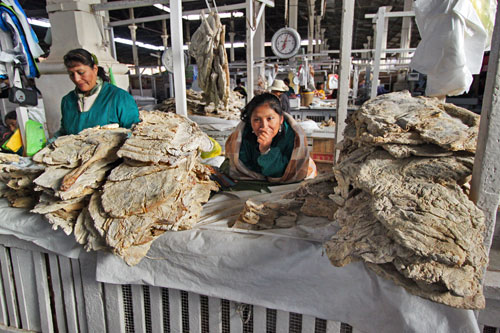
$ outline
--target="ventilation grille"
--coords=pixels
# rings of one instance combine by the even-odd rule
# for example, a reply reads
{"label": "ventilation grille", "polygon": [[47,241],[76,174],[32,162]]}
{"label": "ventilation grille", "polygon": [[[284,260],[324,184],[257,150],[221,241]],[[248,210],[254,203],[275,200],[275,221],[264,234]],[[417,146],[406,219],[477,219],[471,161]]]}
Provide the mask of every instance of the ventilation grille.
{"label": "ventilation grille", "polygon": [[499,330],[496,328],[488,326],[484,326],[483,333],[499,333]]}
{"label": "ventilation grille", "polygon": [[[220,320],[222,333],[231,333],[231,329],[238,331],[241,326],[243,333],[254,333],[254,322],[253,305],[241,303],[237,305],[227,300],[223,299],[218,302],[213,302],[221,308],[215,309],[209,309],[209,297],[200,294],[199,305],[199,321],[202,333],[210,333],[209,323],[210,311],[215,311],[219,312],[221,316]],[[134,318],[132,289],[130,285],[122,285],[124,318],[125,320],[125,332],[130,333],[134,333]],[[190,328],[189,293],[185,291],[180,291],[181,302],[182,328],[182,333],[189,333],[192,329],[196,331],[196,328]],[[149,286],[142,286],[144,303],[145,329],[147,333],[152,333],[152,321],[156,319],[151,317],[152,310],[151,297],[151,292]],[[163,315],[163,332],[171,333],[169,298],[169,290],[166,288],[161,288],[161,303]],[[288,328],[288,333],[301,333],[303,316],[298,313],[289,313]],[[266,309],[266,333],[275,333],[277,330],[277,310],[273,309]],[[315,323],[314,333],[327,333],[327,320],[316,318]],[[233,321],[238,327],[231,328],[231,313],[233,305],[235,307],[236,315],[242,319]],[[353,328],[349,325],[342,322],[339,333],[352,333]],[[498,333],[495,328],[485,327],[483,333]]]}
{"label": "ventilation grille", "polygon": [[134,333],[134,319],[133,306],[132,297],[131,286],[129,285],[122,285],[123,303],[124,308],[125,324],[125,329],[127,333]]}
{"label": "ventilation grille", "polygon": [[163,326],[164,332],[169,333],[170,333],[170,320],[169,299],[169,293],[167,288],[162,288],[161,290],[162,294],[162,298],[163,322]]}
{"label": "ventilation grille", "polygon": [[190,332],[189,321],[189,309],[188,298],[188,294],[185,290],[180,292],[181,296],[181,308],[182,322],[182,326],[183,332]]}
{"label": "ventilation grille", "polygon": [[352,333],[352,326],[349,325],[344,323],[341,323],[340,332],[341,333]]}
{"label": "ventilation grille", "polygon": [[228,300],[222,299],[221,301],[221,305],[222,311],[221,309],[222,315],[222,333],[230,333],[231,328],[230,325],[230,303]]}
{"label": "ventilation grille", "polygon": [[316,318],[315,323],[315,333],[326,333],[327,331],[327,321],[323,319]]}
{"label": "ventilation grille", "polygon": [[272,333],[276,331],[276,319],[277,311],[273,309],[266,309],[266,333]]}
{"label": "ventilation grille", "polygon": [[294,313],[290,313],[289,318],[289,332],[292,333],[301,333],[302,331],[302,315],[300,314]]}
{"label": "ventilation grille", "polygon": [[148,332],[148,333],[152,332],[151,311],[151,304],[150,291],[149,286],[143,286],[144,301],[145,321],[146,332]]}

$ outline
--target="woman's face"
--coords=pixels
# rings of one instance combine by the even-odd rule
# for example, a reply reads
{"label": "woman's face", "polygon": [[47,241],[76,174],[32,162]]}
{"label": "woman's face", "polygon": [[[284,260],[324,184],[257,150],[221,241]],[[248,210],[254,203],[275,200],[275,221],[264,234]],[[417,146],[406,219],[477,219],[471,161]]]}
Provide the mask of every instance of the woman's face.
{"label": "woman's face", "polygon": [[89,91],[96,86],[97,78],[97,74],[98,68],[95,64],[93,68],[87,65],[80,63],[75,63],[73,67],[67,68],[68,73],[71,80],[80,91],[85,93]]}
{"label": "woman's face", "polygon": [[259,106],[254,109],[250,118],[252,130],[256,136],[260,136],[263,133],[270,132],[274,138],[279,131],[280,127],[283,122],[283,117],[279,115],[276,111],[271,108],[266,104]]}
{"label": "woman's face", "polygon": [[17,126],[17,120],[15,119],[6,119],[5,122],[10,131],[13,132],[16,130]]}

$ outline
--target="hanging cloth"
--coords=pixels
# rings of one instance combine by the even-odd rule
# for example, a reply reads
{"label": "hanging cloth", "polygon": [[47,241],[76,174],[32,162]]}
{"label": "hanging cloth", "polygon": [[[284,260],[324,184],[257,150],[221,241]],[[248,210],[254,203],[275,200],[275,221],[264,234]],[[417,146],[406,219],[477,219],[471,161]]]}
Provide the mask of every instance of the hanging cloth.
{"label": "hanging cloth", "polygon": [[[2,50],[2,53],[6,53],[15,57],[17,61],[21,63],[24,67],[24,71],[28,77],[39,77],[39,72],[35,60],[37,58],[44,53],[39,45],[37,37],[28,22],[25,14],[17,0],[2,0],[0,4],[0,29],[8,33],[12,34],[13,49],[9,50]],[[1,68],[0,70],[0,75],[5,73]]]}

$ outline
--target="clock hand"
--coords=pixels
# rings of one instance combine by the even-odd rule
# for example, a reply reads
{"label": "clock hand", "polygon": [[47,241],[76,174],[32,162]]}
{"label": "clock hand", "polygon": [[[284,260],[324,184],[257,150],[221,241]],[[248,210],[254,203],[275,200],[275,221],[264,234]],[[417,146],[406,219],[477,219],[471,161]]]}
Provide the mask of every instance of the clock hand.
{"label": "clock hand", "polygon": [[285,50],[287,42],[288,36],[287,34],[285,40],[283,44],[282,51]]}

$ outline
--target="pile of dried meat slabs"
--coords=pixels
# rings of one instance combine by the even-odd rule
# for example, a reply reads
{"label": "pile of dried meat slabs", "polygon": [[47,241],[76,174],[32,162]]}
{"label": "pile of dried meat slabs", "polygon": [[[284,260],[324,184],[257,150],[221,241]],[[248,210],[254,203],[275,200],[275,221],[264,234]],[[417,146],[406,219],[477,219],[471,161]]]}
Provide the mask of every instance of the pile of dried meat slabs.
{"label": "pile of dried meat slabs", "polygon": [[196,223],[202,208],[202,204],[207,201],[212,190],[217,190],[216,184],[209,179],[209,169],[199,163],[199,150],[210,150],[211,142],[195,123],[177,114],[143,110],[140,114],[141,122],[133,127],[132,131],[120,128],[104,128],[98,127],[84,130],[78,134],[61,137],[38,153],[33,159],[45,166],[45,172],[33,181],[42,193],[40,201],[32,211],[45,215],[55,228],[60,227],[68,234],[73,232],[78,242],[84,245],[87,250],[109,250],[122,257],[129,265],[135,265],[146,255],[152,242],[167,230],[188,230]]}
{"label": "pile of dried meat slabs", "polygon": [[336,211],[336,219],[342,228],[326,245],[327,255],[334,266],[343,266],[354,260],[362,260],[377,273],[392,280],[414,294],[455,307],[473,309],[484,308],[481,282],[487,259],[483,245],[484,215],[467,196],[467,185],[471,177],[479,123],[479,116],[467,110],[432,99],[411,97],[408,92],[397,92],[380,96],[366,103],[349,118],[341,148],[341,161],[334,169],[337,185],[332,199],[343,205]]}

